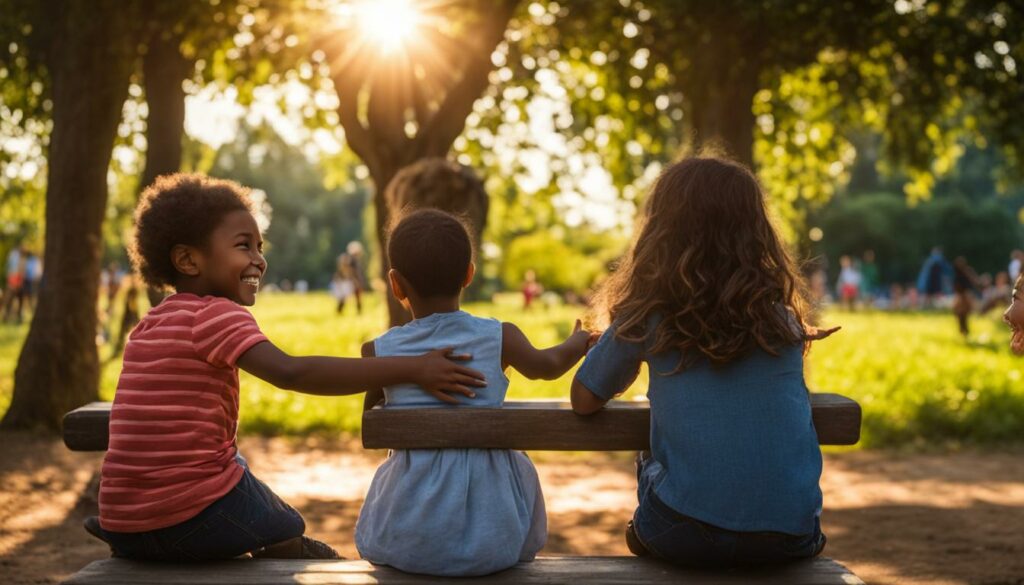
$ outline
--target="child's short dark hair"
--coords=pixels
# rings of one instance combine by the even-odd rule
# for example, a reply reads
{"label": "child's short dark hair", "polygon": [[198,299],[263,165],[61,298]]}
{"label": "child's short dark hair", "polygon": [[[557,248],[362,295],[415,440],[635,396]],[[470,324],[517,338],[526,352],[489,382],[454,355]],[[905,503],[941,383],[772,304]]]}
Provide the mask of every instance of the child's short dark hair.
{"label": "child's short dark hair", "polygon": [[173,287],[179,274],[171,260],[171,250],[175,245],[206,246],[210,235],[228,213],[235,211],[255,211],[248,189],[232,181],[211,178],[201,174],[177,173],[158,177],[143,193],[135,212],[135,233],[128,250],[133,265],[148,286],[159,289]]}
{"label": "child's short dark hair", "polygon": [[428,208],[416,210],[401,217],[389,234],[387,252],[391,267],[398,271],[420,296],[426,298],[458,295],[461,290],[473,253],[470,236],[464,223],[454,216],[441,210]]}

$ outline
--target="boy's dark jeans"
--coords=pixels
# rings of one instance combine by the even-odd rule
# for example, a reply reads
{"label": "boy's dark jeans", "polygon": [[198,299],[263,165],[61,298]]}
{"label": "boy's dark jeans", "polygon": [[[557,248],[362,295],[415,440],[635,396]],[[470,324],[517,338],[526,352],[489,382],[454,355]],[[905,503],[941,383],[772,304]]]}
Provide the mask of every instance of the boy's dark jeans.
{"label": "boy's dark jeans", "polygon": [[816,556],[824,549],[826,539],[820,528],[820,521],[816,518],[813,533],[805,535],[792,535],[775,532],[737,532],[715,526],[677,512],[658,498],[649,482],[643,481],[641,472],[645,460],[638,456],[639,505],[634,515],[633,526],[636,536],[653,556],[681,565],[697,567],[737,567],[781,563]]}
{"label": "boy's dark jeans", "polygon": [[300,536],[304,533],[305,523],[300,514],[276,495],[243,464],[245,471],[238,484],[224,496],[203,510],[196,516],[177,525],[147,532],[135,533],[120,533],[103,530],[103,536],[111,546],[116,557],[144,560],[183,562],[233,558],[260,548]]}

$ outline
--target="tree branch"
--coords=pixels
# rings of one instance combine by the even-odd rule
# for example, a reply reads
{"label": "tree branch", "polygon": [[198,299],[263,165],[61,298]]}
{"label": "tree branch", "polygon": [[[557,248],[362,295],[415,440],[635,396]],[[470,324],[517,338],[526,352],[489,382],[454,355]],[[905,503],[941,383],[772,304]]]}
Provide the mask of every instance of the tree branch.
{"label": "tree branch", "polygon": [[451,145],[463,130],[467,116],[472,112],[472,106],[489,85],[489,74],[492,69],[491,54],[504,37],[505,31],[519,0],[502,0],[496,3],[489,12],[481,14],[483,22],[479,45],[469,54],[462,77],[449,88],[440,107],[427,123],[420,130],[416,138],[417,151],[421,153],[442,156],[446,154]]}

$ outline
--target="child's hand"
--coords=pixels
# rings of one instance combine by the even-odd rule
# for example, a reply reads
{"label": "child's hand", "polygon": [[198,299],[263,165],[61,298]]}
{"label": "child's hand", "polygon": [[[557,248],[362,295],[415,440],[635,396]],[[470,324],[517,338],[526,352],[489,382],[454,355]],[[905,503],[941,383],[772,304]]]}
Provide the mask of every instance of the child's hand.
{"label": "child's hand", "polygon": [[418,369],[419,377],[415,382],[430,394],[442,401],[454,404],[459,404],[457,400],[447,393],[458,393],[472,398],[476,395],[469,387],[486,387],[486,381],[482,373],[473,369],[457,365],[455,361],[463,361],[471,359],[472,355],[464,354],[453,354],[454,348],[449,347],[425,353],[417,359],[422,360],[422,364]]}
{"label": "child's hand", "polygon": [[813,327],[808,327],[805,336],[805,340],[810,341],[816,341],[825,339],[841,329],[841,326],[837,326],[832,328],[824,329]]}
{"label": "child's hand", "polygon": [[583,329],[581,319],[576,319],[573,331],[566,343],[579,350],[579,355],[583,356],[590,350],[600,337],[600,333],[593,332]]}

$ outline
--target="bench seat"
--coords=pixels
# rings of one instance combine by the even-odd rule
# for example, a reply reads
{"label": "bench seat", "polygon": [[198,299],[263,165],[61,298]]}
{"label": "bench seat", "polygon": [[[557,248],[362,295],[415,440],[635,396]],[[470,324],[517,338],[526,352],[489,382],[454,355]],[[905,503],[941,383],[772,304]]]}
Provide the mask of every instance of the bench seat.
{"label": "bench seat", "polygon": [[681,569],[659,561],[629,557],[541,557],[531,563],[522,563],[499,573],[480,578],[442,578],[413,575],[361,561],[262,560],[238,560],[190,565],[173,565],[113,559],[95,561],[63,583],[70,585],[132,585],[141,584],[164,585],[353,585],[357,584],[416,585],[427,583],[546,585],[577,582],[632,585],[637,583],[711,585],[734,585],[754,583],[762,585],[864,585],[862,581],[840,564],[824,557],[775,568],[726,572],[707,572]]}

